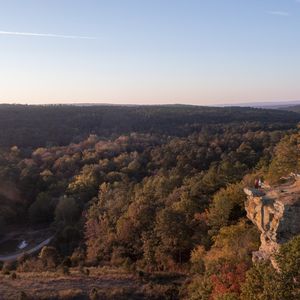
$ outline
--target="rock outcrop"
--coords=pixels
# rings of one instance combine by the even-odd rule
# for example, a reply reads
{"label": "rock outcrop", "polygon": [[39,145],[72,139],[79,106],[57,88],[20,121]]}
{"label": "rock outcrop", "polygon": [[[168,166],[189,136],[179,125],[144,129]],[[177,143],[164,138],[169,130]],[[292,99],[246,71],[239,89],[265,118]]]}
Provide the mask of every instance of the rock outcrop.
{"label": "rock outcrop", "polygon": [[293,237],[300,234],[300,178],[298,174],[285,179],[283,183],[275,187],[268,187],[264,186],[260,189],[255,189],[245,188],[244,190],[247,195],[245,206],[247,212],[247,216],[258,228],[261,233],[261,245],[258,251],[253,253],[253,260],[272,259],[272,254],[277,251],[280,244],[287,242]]}

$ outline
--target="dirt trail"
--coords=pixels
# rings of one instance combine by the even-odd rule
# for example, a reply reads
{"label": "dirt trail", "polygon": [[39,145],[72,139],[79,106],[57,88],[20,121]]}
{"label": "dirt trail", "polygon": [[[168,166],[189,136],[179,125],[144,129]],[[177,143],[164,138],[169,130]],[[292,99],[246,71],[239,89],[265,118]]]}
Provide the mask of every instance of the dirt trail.
{"label": "dirt trail", "polygon": [[24,254],[32,254],[38,251],[43,247],[50,243],[53,238],[53,236],[51,236],[37,245],[31,248],[24,251],[8,255],[0,255],[0,261],[4,262],[9,261],[14,261],[16,260]]}

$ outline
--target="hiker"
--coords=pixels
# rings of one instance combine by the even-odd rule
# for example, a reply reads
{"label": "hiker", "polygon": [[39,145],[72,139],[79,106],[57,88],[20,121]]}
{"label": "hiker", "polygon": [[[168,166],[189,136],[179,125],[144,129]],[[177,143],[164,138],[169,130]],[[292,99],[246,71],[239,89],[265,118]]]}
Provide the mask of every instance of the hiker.
{"label": "hiker", "polygon": [[262,182],[261,178],[259,178],[258,183],[258,188],[262,188]]}
{"label": "hiker", "polygon": [[259,180],[257,179],[255,179],[254,184],[255,189],[258,189],[259,187]]}

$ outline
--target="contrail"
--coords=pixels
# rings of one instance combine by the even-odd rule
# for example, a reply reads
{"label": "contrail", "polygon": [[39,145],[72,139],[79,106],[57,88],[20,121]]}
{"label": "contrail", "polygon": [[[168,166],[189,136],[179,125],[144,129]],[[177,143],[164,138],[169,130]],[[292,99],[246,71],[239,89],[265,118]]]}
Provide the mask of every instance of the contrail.
{"label": "contrail", "polygon": [[69,35],[65,35],[46,33],[42,33],[24,32],[18,32],[4,31],[0,31],[0,35],[7,35],[24,36],[43,37],[57,38],[72,39],[84,39],[95,40],[96,38],[97,37],[85,36]]}

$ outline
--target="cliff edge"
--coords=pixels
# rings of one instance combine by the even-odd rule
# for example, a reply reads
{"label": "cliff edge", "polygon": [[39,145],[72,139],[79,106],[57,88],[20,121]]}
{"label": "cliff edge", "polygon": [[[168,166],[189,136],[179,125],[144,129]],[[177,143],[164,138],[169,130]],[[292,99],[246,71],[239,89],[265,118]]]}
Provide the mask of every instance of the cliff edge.
{"label": "cliff edge", "polygon": [[245,188],[244,191],[247,195],[247,199],[245,203],[245,207],[247,212],[247,216],[258,228],[261,233],[261,245],[258,251],[253,253],[253,261],[272,258],[272,254],[277,251],[280,244],[287,242],[293,237],[300,234],[300,175],[293,175],[283,179],[281,184],[273,187],[264,186],[260,189]]}

